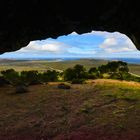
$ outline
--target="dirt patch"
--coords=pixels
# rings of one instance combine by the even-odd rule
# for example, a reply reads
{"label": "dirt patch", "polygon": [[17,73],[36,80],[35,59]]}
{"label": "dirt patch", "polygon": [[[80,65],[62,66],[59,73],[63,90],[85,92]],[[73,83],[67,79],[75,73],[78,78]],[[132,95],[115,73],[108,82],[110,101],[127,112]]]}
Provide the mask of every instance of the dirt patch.
{"label": "dirt patch", "polygon": [[[112,81],[107,80],[94,80],[94,83],[91,82],[87,84],[79,85],[72,85],[71,84],[72,88],[68,90],[58,89],[57,87],[58,83],[50,83],[46,85],[38,85],[30,86],[28,94],[18,94],[14,95],[10,94],[13,88],[8,86],[0,88],[0,140],[66,140],[140,140],[140,105],[139,88],[134,88],[133,82],[132,85],[133,90],[130,89],[130,83],[123,83],[120,88],[121,82],[117,81],[112,84]],[[128,95],[132,95],[137,97],[137,101],[130,102],[130,101],[121,99],[126,95],[131,99]]]}

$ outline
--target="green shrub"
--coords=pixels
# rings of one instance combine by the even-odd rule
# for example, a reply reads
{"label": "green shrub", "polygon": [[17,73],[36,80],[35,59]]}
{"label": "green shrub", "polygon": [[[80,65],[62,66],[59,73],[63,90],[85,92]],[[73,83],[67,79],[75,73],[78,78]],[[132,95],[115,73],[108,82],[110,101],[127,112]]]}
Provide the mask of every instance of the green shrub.
{"label": "green shrub", "polygon": [[67,81],[71,81],[73,78],[74,80],[74,78],[76,75],[73,69],[71,68],[69,68],[65,70],[64,73],[64,80]]}
{"label": "green shrub", "polygon": [[120,74],[116,72],[112,73],[110,73],[109,79],[114,79],[123,80]]}
{"label": "green shrub", "polygon": [[17,72],[13,69],[7,69],[9,70],[1,71],[1,73],[5,80],[9,82],[9,83],[13,85],[17,85],[21,80],[18,72]]}
{"label": "green shrub", "polygon": [[129,71],[128,67],[126,62],[118,61],[110,61],[112,62],[108,62],[108,64],[99,66],[98,69],[100,73],[101,74],[105,74],[106,73],[110,74],[110,77],[108,78],[114,79],[118,79],[123,80],[124,78],[124,74],[127,74]]}
{"label": "green shrub", "polygon": [[88,74],[87,77],[87,79],[97,79],[97,76],[94,74]]}
{"label": "green shrub", "polygon": [[108,73],[109,71],[108,65],[102,65],[98,67],[98,69],[101,74]]}
{"label": "green shrub", "polygon": [[0,76],[0,86],[4,86],[10,84],[9,81],[8,81],[2,76]]}
{"label": "green shrub", "polygon": [[83,79],[87,78],[88,73],[87,73],[85,68],[83,67],[85,66],[79,65],[75,65],[73,68],[69,68],[64,71],[64,80],[67,81],[71,81],[75,79]]}
{"label": "green shrub", "polygon": [[41,82],[39,76],[38,71],[33,70],[31,71],[22,71],[20,75],[21,78],[23,82],[27,84],[28,85],[34,85],[42,83]]}
{"label": "green shrub", "polygon": [[140,82],[140,77],[137,77],[128,73],[129,74],[125,74],[124,77],[125,80],[130,81]]}
{"label": "green shrub", "polygon": [[43,73],[41,77],[42,81],[45,82],[54,82],[58,81],[59,72],[58,72],[54,70],[52,71],[48,70],[48,71]]}
{"label": "green shrub", "polygon": [[77,79],[81,79],[86,78],[86,70],[84,66],[80,65],[76,64],[78,65],[75,65],[73,69],[74,69],[75,77]]}
{"label": "green shrub", "polygon": [[99,70],[95,67],[93,67],[89,69],[88,73],[92,74],[93,73],[97,73],[98,71]]}

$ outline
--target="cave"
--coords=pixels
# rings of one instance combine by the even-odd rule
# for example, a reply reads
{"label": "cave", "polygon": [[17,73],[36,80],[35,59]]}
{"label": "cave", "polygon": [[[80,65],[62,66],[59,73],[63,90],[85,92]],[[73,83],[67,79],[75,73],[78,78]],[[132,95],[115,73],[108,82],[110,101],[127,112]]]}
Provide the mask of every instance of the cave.
{"label": "cave", "polygon": [[137,49],[140,49],[140,28],[139,24],[140,22],[139,13],[140,11],[138,1],[134,0],[111,0],[113,1],[108,0],[104,1],[100,0],[95,0],[91,2],[85,1],[81,1],[80,3],[73,1],[58,1],[32,0],[28,1],[24,0],[21,1],[17,0],[4,0],[0,2],[0,20],[1,18],[0,27],[0,52],[1,54],[5,52],[15,51],[23,47],[28,45],[30,41],[37,40],[45,39],[50,37],[55,38],[62,35],[66,35],[71,33],[74,31],[80,34],[90,32],[93,30],[98,31],[104,31],[113,32],[117,31],[126,35],[130,38],[135,45],[136,45]]}
{"label": "cave", "polygon": [[[48,80],[45,72],[47,68],[45,63],[45,70],[38,73],[38,71],[21,71],[17,72],[13,69],[9,69],[10,75],[7,76],[8,80],[4,76],[7,71],[0,72],[0,81],[0,140],[34,140],[32,139],[41,140],[64,140],[69,139],[74,140],[93,140],[91,139],[100,140],[134,140],[140,140],[140,76],[136,73],[128,72],[127,63],[115,60],[110,63],[103,61],[103,65],[99,65],[100,71],[95,67],[91,72],[86,70],[83,66],[77,65],[69,69],[68,77],[73,72],[75,72],[70,82],[65,84],[65,80],[63,77],[63,71],[59,69],[60,65],[54,69],[52,65],[48,63],[48,72],[56,76],[52,80]],[[116,32],[124,34],[130,38],[138,50],[140,50],[140,20],[139,16],[140,10],[138,0],[108,0],[76,1],[33,0],[0,0],[0,54],[4,54],[6,52],[13,52],[22,49],[32,41],[38,40],[42,40],[50,38],[56,39],[61,36],[70,34],[74,32],[78,34],[89,33],[93,31],[106,31],[111,33]],[[108,67],[111,63],[117,65],[117,69],[109,72],[100,72],[104,69]],[[28,69],[29,68],[35,69],[34,64],[39,68],[41,67],[36,62],[32,64],[27,62]],[[130,65],[130,68],[139,73],[140,72],[139,65]],[[20,61],[16,64],[19,69],[19,64],[25,67],[25,61]],[[7,60],[7,64],[9,68],[13,68],[12,61]],[[82,77],[89,79],[86,84]],[[87,60],[82,61],[82,65],[87,64]],[[122,73],[124,74],[124,78],[129,81],[123,81]],[[93,70],[96,72],[95,75],[90,75]],[[92,66],[93,65],[92,60],[88,60]],[[70,80],[66,76],[66,81]],[[82,72],[78,70],[81,67]],[[47,78],[44,80],[45,75]]]}

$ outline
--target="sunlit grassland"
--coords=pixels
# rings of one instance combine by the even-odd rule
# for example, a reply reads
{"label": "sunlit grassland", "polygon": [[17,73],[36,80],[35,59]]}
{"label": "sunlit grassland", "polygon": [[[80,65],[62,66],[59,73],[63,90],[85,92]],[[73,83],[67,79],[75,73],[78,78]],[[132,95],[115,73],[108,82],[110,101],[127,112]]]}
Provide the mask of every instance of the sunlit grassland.
{"label": "sunlit grassland", "polygon": [[[38,70],[39,72],[43,72],[43,71],[56,69],[57,70],[64,70],[70,67],[72,67],[76,65],[76,64],[80,64],[85,66],[88,69],[92,67],[97,67],[104,64],[107,64],[108,61],[106,60],[87,59],[81,59],[79,60],[72,60],[64,61],[54,62],[50,62],[46,60],[36,60],[32,61],[10,60],[9,61],[5,60],[0,61],[0,71],[3,70],[10,69],[12,68],[19,72],[25,70]],[[140,65],[136,64],[128,64],[130,71],[131,72],[135,74],[140,75]]]}
{"label": "sunlit grassland", "polygon": [[140,75],[140,65],[136,64],[129,64],[128,67],[129,65],[130,72],[134,73],[135,74]]}
{"label": "sunlit grassland", "polygon": [[12,61],[13,60],[9,61],[4,61],[0,62],[0,70],[3,70],[13,68],[18,71],[27,70],[35,70],[42,71],[50,69],[51,71],[51,69],[55,69],[64,70],[70,67],[72,67],[76,65],[76,64],[80,64],[85,66],[88,70],[91,67],[96,67],[102,64],[106,64],[108,62],[104,60],[102,60],[83,59],[79,60],[74,60],[64,61],[54,62],[50,62],[46,60],[29,61],[22,61],[18,60]]}
{"label": "sunlit grassland", "polygon": [[96,80],[97,83],[99,83],[95,86],[100,89],[101,89],[101,93],[102,92],[104,96],[112,97],[116,99],[127,100],[133,101],[134,100],[140,100],[140,84],[136,82],[132,82],[120,81],[110,80],[105,79],[103,80]]}

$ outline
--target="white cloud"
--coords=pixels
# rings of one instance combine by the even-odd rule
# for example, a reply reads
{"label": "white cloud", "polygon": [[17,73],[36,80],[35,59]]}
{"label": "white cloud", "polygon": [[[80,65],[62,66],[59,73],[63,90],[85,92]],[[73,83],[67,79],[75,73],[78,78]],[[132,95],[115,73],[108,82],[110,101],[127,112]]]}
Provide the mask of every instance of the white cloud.
{"label": "white cloud", "polygon": [[124,53],[126,52],[137,51],[136,47],[134,45],[130,39],[126,36],[121,34],[115,33],[113,34],[109,34],[111,35],[106,34],[105,36],[105,40],[103,42],[99,47],[103,49],[105,52],[110,53],[117,53],[124,52]]}
{"label": "white cloud", "polygon": [[[28,46],[21,49],[16,52],[20,53],[24,53],[29,52],[36,54],[34,53],[44,53],[57,54],[61,54],[65,53],[86,55],[91,54],[97,54],[99,53],[95,48],[91,49],[87,48],[87,50],[85,47],[85,49],[74,46],[71,46],[62,42],[57,41],[59,40],[50,39],[52,40],[46,39],[48,40],[38,41],[34,41],[30,42]],[[126,52],[137,51],[136,47],[134,45],[130,39],[125,35],[118,32],[111,33],[98,31],[92,31],[91,33],[83,34],[84,36],[89,35],[95,36],[94,35],[104,38],[104,40],[100,45],[99,43],[99,48],[101,48],[102,49],[100,53],[103,52],[104,53],[109,53]],[[75,32],[73,32],[69,35],[75,36],[79,35]]]}
{"label": "white cloud", "polygon": [[117,39],[118,38],[122,38],[123,39],[128,38],[126,35],[118,32],[113,32],[99,31],[93,31],[87,34],[92,35],[94,35],[99,36],[105,38],[113,38]]}
{"label": "white cloud", "polygon": [[79,35],[75,32],[73,32],[69,35]]}
{"label": "white cloud", "polygon": [[52,39],[50,38],[46,40],[38,41],[34,41],[30,42],[28,46],[21,49],[15,52],[9,53],[7,53],[0,57],[10,56],[9,57],[36,57],[56,57],[71,56],[78,57],[76,56],[85,57],[95,56],[98,57],[103,56],[101,57],[108,56],[106,57],[113,56],[123,56],[132,56],[131,54],[132,52],[134,57],[137,51],[137,56],[140,54],[130,39],[125,35],[118,32],[111,33],[98,31],[92,31],[91,33],[87,33],[85,34],[79,35],[75,32],[73,32],[69,35],[60,37],[56,39]]}
{"label": "white cloud", "polygon": [[[30,53],[35,55],[40,54],[62,54],[67,53],[65,54],[81,55],[89,55],[96,54],[96,52],[94,48],[92,49],[85,49],[74,46],[71,46],[62,42],[60,42],[56,40],[53,39],[53,40],[36,41],[34,41],[30,42],[28,46],[21,49],[15,52],[20,53]],[[72,35],[77,35],[77,33],[73,32]]]}
{"label": "white cloud", "polygon": [[61,42],[60,42],[53,40],[52,41],[48,40],[44,40],[44,42],[42,41],[34,41],[30,42],[28,46],[21,49],[16,52],[39,52],[37,51],[41,52],[56,53],[62,53],[68,50],[67,49],[67,48],[71,47],[67,45]]}
{"label": "white cloud", "polygon": [[108,48],[108,47],[117,45],[117,39],[115,38],[108,38],[104,40],[104,42],[99,46],[102,48]]}
{"label": "white cloud", "polygon": [[81,48],[73,47],[67,51],[69,52],[69,53],[77,55],[77,54],[82,55],[89,55],[87,54],[92,55],[98,53],[93,49],[84,49],[84,50]]}

